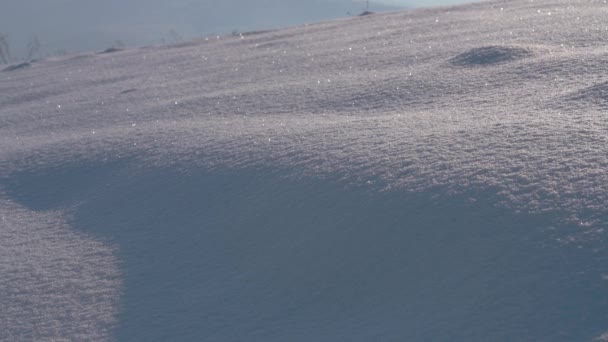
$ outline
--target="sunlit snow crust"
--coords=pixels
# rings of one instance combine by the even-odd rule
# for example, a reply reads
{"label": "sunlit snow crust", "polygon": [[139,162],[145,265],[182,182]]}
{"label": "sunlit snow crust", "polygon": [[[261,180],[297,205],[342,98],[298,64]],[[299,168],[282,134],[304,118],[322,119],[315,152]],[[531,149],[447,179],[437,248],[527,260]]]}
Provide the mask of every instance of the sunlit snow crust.
{"label": "sunlit snow crust", "polygon": [[503,1],[366,16],[240,36],[210,37],[179,45],[107,51],[9,66],[0,72],[0,306],[0,339],[290,341],[383,340],[398,341],[589,341],[607,336],[608,306],[605,231],[608,221],[608,118],[605,114],[608,23],[608,6],[602,2],[532,1]]}

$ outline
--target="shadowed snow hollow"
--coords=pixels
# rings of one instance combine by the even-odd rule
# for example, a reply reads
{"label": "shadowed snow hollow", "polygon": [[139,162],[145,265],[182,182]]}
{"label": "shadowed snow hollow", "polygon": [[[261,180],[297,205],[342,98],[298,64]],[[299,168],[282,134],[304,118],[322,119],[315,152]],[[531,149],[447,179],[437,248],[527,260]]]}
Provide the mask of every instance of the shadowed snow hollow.
{"label": "shadowed snow hollow", "polygon": [[606,76],[606,5],[600,2],[530,1],[501,1],[376,15],[235,36],[216,36],[174,46],[157,46],[40,60],[0,71],[0,306],[0,340],[355,341],[589,341],[605,339],[608,328],[606,228],[608,224],[608,119],[603,111]]}

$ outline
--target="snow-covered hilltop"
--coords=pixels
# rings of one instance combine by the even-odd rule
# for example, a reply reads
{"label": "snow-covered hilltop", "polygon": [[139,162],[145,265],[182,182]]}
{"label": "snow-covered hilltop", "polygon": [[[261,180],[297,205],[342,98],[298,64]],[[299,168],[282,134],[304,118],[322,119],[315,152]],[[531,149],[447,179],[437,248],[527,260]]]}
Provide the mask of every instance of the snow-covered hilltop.
{"label": "snow-covered hilltop", "polygon": [[371,341],[608,341],[608,276],[606,244],[608,221],[608,62],[608,5],[601,1],[516,0],[389,13],[236,36],[211,37],[177,45],[99,52],[10,66],[0,72],[0,307],[0,340],[40,340]]}

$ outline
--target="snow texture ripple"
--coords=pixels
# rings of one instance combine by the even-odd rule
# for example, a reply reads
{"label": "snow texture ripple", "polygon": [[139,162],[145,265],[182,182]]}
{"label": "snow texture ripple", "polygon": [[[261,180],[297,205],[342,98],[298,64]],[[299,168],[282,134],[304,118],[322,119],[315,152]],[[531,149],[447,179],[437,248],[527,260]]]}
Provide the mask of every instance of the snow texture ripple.
{"label": "snow texture ripple", "polygon": [[608,215],[608,117],[605,112],[608,89],[608,6],[604,1],[513,0],[380,14],[235,36],[214,36],[182,44],[109,51],[35,61],[0,69],[0,340],[49,340],[370,341],[606,341],[608,325],[607,239]]}

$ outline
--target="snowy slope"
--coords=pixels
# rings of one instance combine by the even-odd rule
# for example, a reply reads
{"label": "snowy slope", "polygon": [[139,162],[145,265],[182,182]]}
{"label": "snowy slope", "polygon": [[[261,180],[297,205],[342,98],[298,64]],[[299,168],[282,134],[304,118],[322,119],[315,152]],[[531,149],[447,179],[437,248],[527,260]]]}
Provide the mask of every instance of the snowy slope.
{"label": "snowy slope", "polygon": [[602,1],[514,0],[390,13],[244,35],[213,37],[187,43],[49,59],[0,71],[0,334],[0,340],[317,341],[587,341],[608,339],[608,277],[606,239],[608,220],[608,164],[607,71],[608,6]]}
{"label": "snowy slope", "polygon": [[[212,0],[107,0],[103,1],[91,0],[3,0],[0,15],[0,32],[9,36],[13,58],[18,60],[27,58],[28,42],[36,35],[41,43],[40,56],[56,55],[58,51],[83,51],[108,48],[120,42],[129,46],[147,45],[163,41],[172,42],[177,38],[175,34],[186,39],[203,35],[216,34],[275,28],[357,15],[365,9],[365,0],[224,0],[220,1]],[[400,6],[377,4],[372,0],[371,7],[375,12],[394,10],[408,6]]]}

